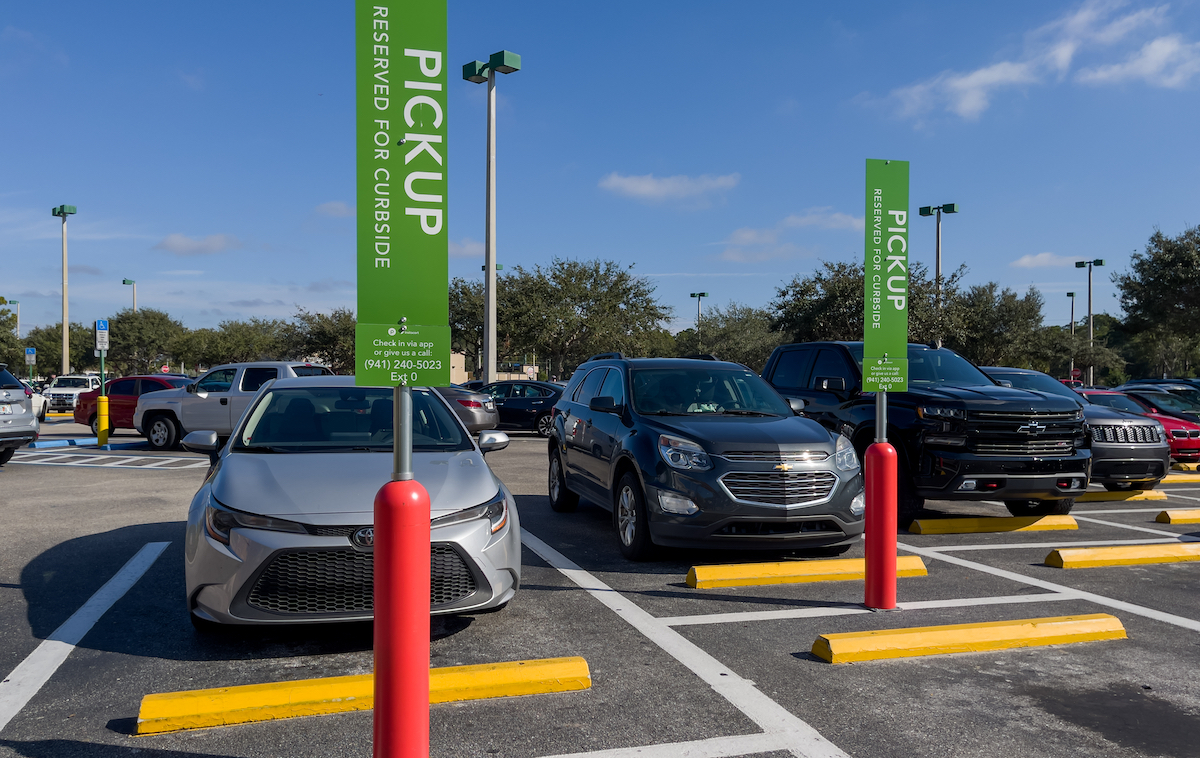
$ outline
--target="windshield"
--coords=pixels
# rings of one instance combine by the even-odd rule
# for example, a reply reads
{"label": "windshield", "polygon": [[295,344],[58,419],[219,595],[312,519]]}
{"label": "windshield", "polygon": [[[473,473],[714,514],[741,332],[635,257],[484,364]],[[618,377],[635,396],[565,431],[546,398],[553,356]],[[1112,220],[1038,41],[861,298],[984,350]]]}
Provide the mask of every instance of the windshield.
{"label": "windshield", "polygon": [[1191,402],[1185,398],[1176,396],[1165,392],[1156,392],[1152,393],[1145,393],[1144,396],[1147,401],[1157,406],[1164,407],[1176,411],[1192,413],[1200,409],[1200,405]]}
{"label": "windshield", "polygon": [[[944,385],[963,386],[985,385],[994,386],[994,382],[985,374],[968,361],[948,349],[933,349],[923,345],[910,345],[908,347],[909,375],[909,385],[916,387],[935,387]],[[851,343],[846,345],[861,371],[863,358],[863,343]]]}
{"label": "windshield", "polygon": [[80,377],[57,377],[50,386],[54,388],[89,388],[89,379]]}
{"label": "windshield", "polygon": [[1094,404],[1105,406],[1119,410],[1142,414],[1146,413],[1148,409],[1129,396],[1117,394],[1088,394],[1088,400]]}
{"label": "windshield", "polygon": [[[391,451],[393,442],[393,390],[389,388],[330,387],[278,388],[269,391],[257,402],[232,449],[247,452],[316,452]],[[413,450],[423,452],[448,452],[474,449],[471,441],[450,411],[428,391],[416,390],[412,392],[413,408]]]}
{"label": "windshield", "polygon": [[633,408],[640,413],[666,415],[710,414],[727,415],[762,415],[793,416],[790,406],[758,375],[746,369],[702,365],[695,367],[634,369],[631,373]]}
{"label": "windshield", "polygon": [[1170,394],[1184,399],[1193,405],[1200,406],[1200,390],[1188,388],[1174,388],[1166,390]]}
{"label": "windshield", "polygon": [[1009,381],[1014,388],[1029,390],[1066,397],[1082,405],[1085,401],[1080,395],[1046,374],[1034,373],[998,372],[988,372],[991,377],[999,381]]}

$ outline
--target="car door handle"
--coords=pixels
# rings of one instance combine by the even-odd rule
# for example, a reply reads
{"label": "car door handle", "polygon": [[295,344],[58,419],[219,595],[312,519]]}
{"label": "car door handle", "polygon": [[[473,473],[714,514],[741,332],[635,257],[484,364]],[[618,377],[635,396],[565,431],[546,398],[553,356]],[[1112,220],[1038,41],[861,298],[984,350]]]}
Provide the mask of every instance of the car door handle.
{"label": "car door handle", "polygon": [[220,398],[220,404],[223,405],[228,405],[228,398]]}

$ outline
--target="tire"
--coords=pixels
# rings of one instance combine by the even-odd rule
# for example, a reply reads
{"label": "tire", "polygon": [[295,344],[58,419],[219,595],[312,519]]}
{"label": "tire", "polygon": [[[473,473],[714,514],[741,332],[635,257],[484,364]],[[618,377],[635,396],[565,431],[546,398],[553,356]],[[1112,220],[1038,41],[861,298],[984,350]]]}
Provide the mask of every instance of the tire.
{"label": "tire", "polygon": [[1068,515],[1076,501],[1072,498],[1057,500],[1006,500],[1005,504],[1011,515],[1020,517],[1054,515]]}
{"label": "tire", "polygon": [[540,437],[548,438],[553,428],[550,414],[546,413],[537,417],[535,424],[535,428]]}
{"label": "tire", "polygon": [[170,415],[159,414],[152,417],[146,427],[146,437],[151,449],[158,450],[172,450],[177,444],[180,437],[180,432],[178,424]]}
{"label": "tire", "polygon": [[93,414],[89,420],[89,424],[91,431],[92,435],[98,437],[99,433],[98,415]]}
{"label": "tire", "polygon": [[42,408],[38,417],[39,423],[45,423],[47,416],[47,404],[44,402]]}
{"label": "tire", "polygon": [[567,488],[560,455],[556,452],[552,452],[550,457],[548,474],[549,478],[548,489],[551,508],[556,512],[564,513],[576,510],[580,496]]}
{"label": "tire", "polygon": [[16,448],[8,448],[6,449],[0,450],[0,466],[8,463],[14,455],[16,451]]}
{"label": "tire", "polygon": [[621,478],[616,489],[613,511],[613,519],[618,538],[618,545],[623,556],[632,561],[642,561],[651,558],[654,552],[654,546],[649,533],[644,495],[636,475],[632,472],[627,472]]}

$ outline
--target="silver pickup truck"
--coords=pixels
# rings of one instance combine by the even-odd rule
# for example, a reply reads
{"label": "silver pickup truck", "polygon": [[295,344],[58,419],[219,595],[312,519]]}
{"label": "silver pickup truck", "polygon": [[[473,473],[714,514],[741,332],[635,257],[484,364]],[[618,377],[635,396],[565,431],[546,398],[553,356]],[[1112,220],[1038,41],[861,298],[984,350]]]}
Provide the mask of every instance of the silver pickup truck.
{"label": "silver pickup truck", "polygon": [[135,428],[146,437],[151,448],[160,450],[173,449],[187,432],[211,429],[221,436],[228,436],[262,385],[271,379],[334,374],[328,367],[301,361],[265,361],[259,362],[224,364],[214,367],[196,381],[180,389],[155,392],[139,396],[133,420]]}

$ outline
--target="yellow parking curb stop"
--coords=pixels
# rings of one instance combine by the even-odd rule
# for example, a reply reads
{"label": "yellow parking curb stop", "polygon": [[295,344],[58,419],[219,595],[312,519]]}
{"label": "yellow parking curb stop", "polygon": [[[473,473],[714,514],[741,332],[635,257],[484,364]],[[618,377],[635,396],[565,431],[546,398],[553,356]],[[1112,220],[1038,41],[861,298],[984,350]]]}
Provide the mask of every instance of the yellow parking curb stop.
{"label": "yellow parking curb stop", "polygon": [[1070,515],[1052,515],[1037,517],[1008,517],[924,519],[914,521],[907,531],[916,534],[950,534],[1027,531],[1070,530],[1078,529],[1078,524]]}
{"label": "yellow parking curb stop", "polygon": [[[374,676],[369,674],[146,695],[143,699],[137,722],[137,735],[143,735],[183,730],[372,709],[374,697]],[[436,703],[590,689],[591,680],[587,662],[580,656],[430,669],[430,703]]]}
{"label": "yellow parking curb stop", "polygon": [[1167,543],[1169,544],[1119,546],[1088,548],[1063,548],[1052,551],[1045,559],[1045,565],[1067,569],[1112,566],[1200,561],[1200,543],[1189,543],[1185,544]]}
{"label": "yellow parking curb stop", "polygon": [[1154,501],[1167,499],[1166,493],[1160,490],[1129,490],[1123,491],[1088,492],[1077,497],[1075,502],[1099,502],[1122,501]]}
{"label": "yellow parking curb stop", "polygon": [[1162,478],[1159,483],[1164,484],[1191,483],[1200,483],[1200,476],[1193,474],[1188,474],[1169,474]]}
{"label": "yellow parking curb stop", "polygon": [[881,630],[820,635],[812,646],[812,653],[825,661],[836,663],[914,657],[1062,644],[1089,641],[1126,638],[1126,633],[1119,619],[1108,614],[1038,618],[1008,621]]}
{"label": "yellow parking curb stop", "polygon": [[1176,524],[1183,524],[1200,523],[1200,509],[1193,509],[1191,510],[1165,510],[1159,513],[1155,519],[1157,523]]}
{"label": "yellow parking curb stop", "polygon": [[[686,581],[687,586],[702,589],[720,587],[751,586],[865,579],[865,559],[833,559],[825,560],[698,566],[690,568]],[[922,559],[917,556],[897,556],[897,577],[925,576],[928,572]]]}
{"label": "yellow parking curb stop", "polygon": [[1171,466],[1172,470],[1181,471],[1196,472],[1200,471],[1200,463],[1188,463],[1174,462]]}

